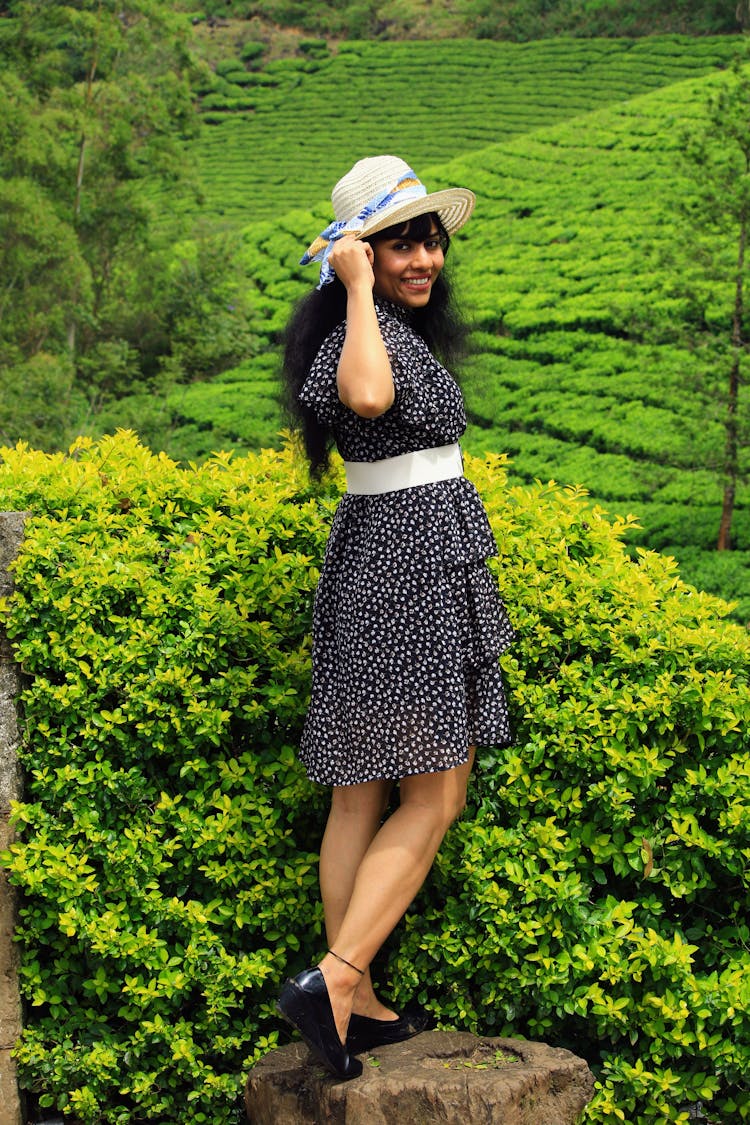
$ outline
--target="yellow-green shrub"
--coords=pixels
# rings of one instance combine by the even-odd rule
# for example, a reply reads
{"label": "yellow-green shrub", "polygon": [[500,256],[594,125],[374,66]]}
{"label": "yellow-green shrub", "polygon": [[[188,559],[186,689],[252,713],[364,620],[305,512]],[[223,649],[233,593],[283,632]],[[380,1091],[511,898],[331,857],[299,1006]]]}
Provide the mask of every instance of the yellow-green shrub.
{"label": "yellow-green shrub", "polygon": [[[317,957],[323,945],[314,866],[327,795],[306,782],[294,755],[308,692],[310,604],[340,478],[312,490],[290,449],[183,469],[122,433],[96,444],[81,441],[67,457],[4,449],[0,475],[1,506],[33,511],[6,623],[25,673],[27,797],[17,813],[20,842],[3,859],[23,894],[20,931],[27,1028],[18,1052],[23,1079],[41,1098],[85,1122],[227,1123],[249,1062],[278,1041],[273,1000],[283,976]],[[570,1046],[591,1060],[601,1080],[588,1121],[687,1122],[687,1105],[700,1101],[723,1122],[749,1120],[748,914],[750,647],[745,631],[722,619],[727,607],[682,585],[668,559],[644,553],[633,564],[620,543],[626,524],[589,509],[582,495],[555,486],[508,489],[502,458],[469,459],[469,471],[485,498],[502,552],[495,567],[520,638],[504,661],[518,735],[509,751],[482,751],[466,815],[448,836],[428,885],[375,966],[398,1002],[417,993],[447,1026],[519,1033]]]}

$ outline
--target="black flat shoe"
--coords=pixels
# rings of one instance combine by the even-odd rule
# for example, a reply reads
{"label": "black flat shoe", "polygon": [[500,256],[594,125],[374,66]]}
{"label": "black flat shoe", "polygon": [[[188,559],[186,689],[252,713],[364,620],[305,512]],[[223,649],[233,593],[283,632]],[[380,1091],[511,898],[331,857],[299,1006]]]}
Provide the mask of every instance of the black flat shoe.
{"label": "black flat shoe", "polygon": [[362,1074],[362,1063],[350,1056],[348,1049],[341,1042],[336,1027],[324,976],[319,968],[312,968],[304,971],[286,982],[277,1002],[276,1008],[286,1021],[298,1030],[311,1051],[327,1070],[339,1079],[351,1079]]}
{"label": "black flat shoe", "polygon": [[434,1026],[434,1017],[424,1009],[416,1007],[406,1010],[395,1020],[378,1020],[353,1013],[350,1020],[347,1036],[346,1046],[349,1054],[359,1054],[377,1047],[404,1041]]}

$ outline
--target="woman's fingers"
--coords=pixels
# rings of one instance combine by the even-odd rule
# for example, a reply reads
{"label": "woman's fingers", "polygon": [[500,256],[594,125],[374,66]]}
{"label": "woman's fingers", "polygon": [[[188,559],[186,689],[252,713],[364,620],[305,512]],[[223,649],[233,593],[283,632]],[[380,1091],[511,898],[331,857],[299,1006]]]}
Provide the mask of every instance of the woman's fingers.
{"label": "woman's fingers", "polygon": [[368,283],[371,288],[374,284],[374,276],[372,268],[374,257],[371,246],[357,239],[352,234],[344,236],[337,241],[329,257],[329,262],[338,277],[347,288],[354,284],[361,283]]}

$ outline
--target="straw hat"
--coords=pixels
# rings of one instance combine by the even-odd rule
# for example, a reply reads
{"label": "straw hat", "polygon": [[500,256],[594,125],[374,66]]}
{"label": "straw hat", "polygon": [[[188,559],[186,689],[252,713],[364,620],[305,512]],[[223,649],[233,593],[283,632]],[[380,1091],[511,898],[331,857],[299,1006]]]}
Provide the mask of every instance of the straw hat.
{"label": "straw hat", "polygon": [[[362,238],[388,227],[429,212],[436,212],[448,234],[454,233],[469,219],[476,201],[474,193],[464,188],[454,188],[428,193],[409,166],[402,160],[391,154],[361,159],[335,185],[331,197],[337,222],[348,222],[354,219],[371,203],[386,193],[394,195],[391,201],[366,220],[355,237]],[[403,201],[398,198],[403,190],[410,198]],[[414,198],[419,189],[422,193]]]}
{"label": "straw hat", "polygon": [[455,188],[429,193],[413,171],[402,159],[389,155],[361,159],[335,186],[331,196],[336,218],[312,243],[300,260],[304,266],[315,260],[321,263],[319,289],[333,281],[335,275],[328,259],[337,240],[348,233],[361,240],[392,225],[402,225],[409,219],[432,212],[437,213],[446,232],[451,235],[469,219],[475,204],[475,194],[466,188]]}

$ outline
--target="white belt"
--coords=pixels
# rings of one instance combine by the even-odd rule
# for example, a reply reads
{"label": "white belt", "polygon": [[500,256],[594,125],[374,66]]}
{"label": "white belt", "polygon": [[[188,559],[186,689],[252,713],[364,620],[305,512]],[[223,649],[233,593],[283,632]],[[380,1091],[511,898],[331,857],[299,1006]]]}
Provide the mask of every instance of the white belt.
{"label": "white belt", "polygon": [[456,444],[421,450],[372,462],[344,462],[348,493],[371,495],[406,489],[463,476],[463,465],[460,446]]}

